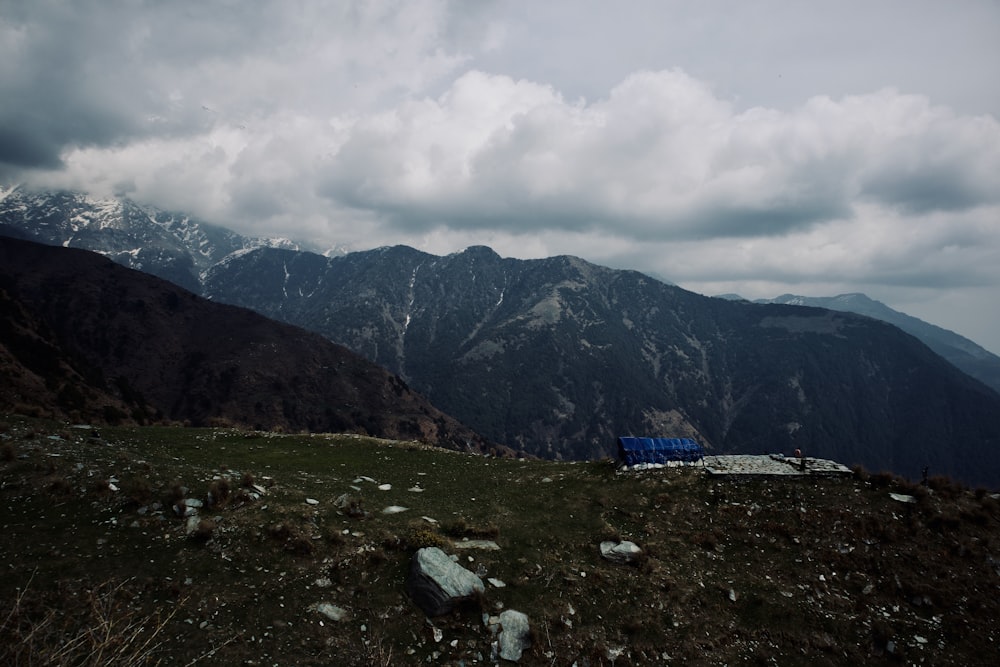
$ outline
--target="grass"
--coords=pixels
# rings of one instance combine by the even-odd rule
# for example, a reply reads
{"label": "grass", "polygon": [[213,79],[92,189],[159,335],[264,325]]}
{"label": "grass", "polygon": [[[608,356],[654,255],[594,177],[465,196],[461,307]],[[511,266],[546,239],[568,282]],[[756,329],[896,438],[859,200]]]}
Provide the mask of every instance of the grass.
{"label": "grass", "polygon": [[[40,664],[17,652],[25,633],[36,632],[36,656],[70,649],[102,627],[115,629],[102,639],[137,648],[135,664],[450,664],[488,663],[493,639],[480,616],[514,608],[530,616],[534,643],[521,664],[662,664],[769,664],[854,664],[898,661],[972,665],[997,654],[995,620],[999,618],[1000,504],[991,493],[936,479],[927,488],[879,473],[842,480],[715,482],[693,468],[619,475],[610,462],[572,463],[495,459],[355,436],[279,435],[226,429],[106,428],[95,439],[87,429],[10,416],[2,440],[13,454],[0,459],[1,561],[2,664]],[[507,584],[447,616],[428,621],[403,592],[412,551],[433,544],[458,555],[461,565]],[[628,539],[642,546],[645,556],[633,566],[612,565],[600,558],[598,544],[605,539]],[[494,539],[501,551],[457,550],[451,545],[464,539]],[[335,622],[310,609],[324,601],[348,610],[350,620]],[[173,509],[192,500],[205,502],[191,525]],[[86,601],[116,599],[102,618]],[[915,495],[914,505],[892,501],[889,491]],[[409,508],[393,515],[381,511],[392,505]]]}

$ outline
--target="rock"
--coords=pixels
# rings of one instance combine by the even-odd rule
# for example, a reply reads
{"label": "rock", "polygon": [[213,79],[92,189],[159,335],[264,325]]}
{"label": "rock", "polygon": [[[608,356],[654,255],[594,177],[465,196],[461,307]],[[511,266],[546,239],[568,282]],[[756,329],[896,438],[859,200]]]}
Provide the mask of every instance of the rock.
{"label": "rock", "polygon": [[601,543],[600,548],[602,557],[614,563],[621,564],[628,564],[634,562],[638,559],[642,552],[638,546],[632,542],[628,541],[615,542],[611,541],[605,541]]}
{"label": "rock", "polygon": [[452,561],[450,557],[437,547],[427,547],[418,550],[413,557],[406,586],[409,596],[429,617],[439,616],[450,612],[458,602],[472,598],[477,594],[485,592],[485,586],[479,577]]}
{"label": "rock", "polygon": [[385,483],[386,484],[382,484],[377,487],[380,491],[388,491],[392,488],[391,484]]}
{"label": "rock", "polygon": [[310,609],[321,614],[330,620],[337,622],[347,619],[349,615],[347,611],[339,607],[329,603],[324,602],[322,603],[318,603],[310,607]]}
{"label": "rock", "polygon": [[506,610],[500,614],[499,620],[502,629],[499,635],[499,654],[502,659],[516,662],[520,660],[523,651],[531,646],[529,620],[524,613],[513,610]]}
{"label": "rock", "polygon": [[917,500],[914,496],[910,495],[899,494],[893,493],[889,493],[890,497],[894,500],[899,502],[911,504],[916,504]]}
{"label": "rock", "polygon": [[507,586],[502,580],[494,578],[488,578],[488,582],[492,585],[497,588],[503,588]]}
{"label": "rock", "polygon": [[496,542],[489,540],[475,540],[463,539],[462,541],[456,542],[453,545],[455,549],[473,549],[491,551],[497,551],[501,549]]}
{"label": "rock", "polygon": [[318,505],[319,501],[317,499],[309,498],[305,498],[305,503],[309,505]]}
{"label": "rock", "polygon": [[382,512],[384,514],[394,514],[403,512],[408,511],[409,508],[404,507],[396,505],[392,505],[383,509]]}
{"label": "rock", "polygon": [[198,526],[200,520],[197,515],[193,515],[188,517],[185,527],[186,534],[191,535],[194,533]]}

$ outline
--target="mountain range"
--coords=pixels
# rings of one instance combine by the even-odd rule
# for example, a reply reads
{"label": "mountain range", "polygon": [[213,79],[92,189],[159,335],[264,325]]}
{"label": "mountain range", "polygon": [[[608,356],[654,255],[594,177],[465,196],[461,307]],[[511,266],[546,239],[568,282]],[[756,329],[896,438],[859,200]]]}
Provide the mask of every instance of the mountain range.
{"label": "mountain range", "polygon": [[0,410],[80,420],[189,423],[194,425],[231,424],[266,430],[354,432],[396,439],[417,439],[457,450],[488,451],[490,443],[441,412],[384,369],[315,334],[270,320],[249,310],[211,302],[157,277],[128,269],[90,252],[0,237]]}
{"label": "mountain range", "polygon": [[[715,453],[793,451],[918,476],[924,469],[994,485],[1000,480],[1000,394],[960,371],[914,337],[878,319],[830,309],[773,303],[763,304],[704,297],[633,271],[611,270],[574,257],[521,260],[502,258],[485,246],[441,257],[400,246],[331,257],[238,237],[212,254],[189,246],[173,235],[192,258],[173,261],[174,266],[204,267],[186,273],[211,300],[242,306],[322,335],[387,368],[442,409],[490,440],[545,457],[577,459],[614,455],[618,435],[672,435],[696,437]],[[36,220],[62,221],[62,242],[49,221],[50,243],[84,243],[77,220],[90,218],[89,228],[114,228],[110,222],[60,209],[56,195],[33,203],[19,190],[8,191],[0,206],[0,223],[38,238]],[[136,235],[132,252],[103,251],[120,262],[142,255],[142,235]],[[147,214],[146,233],[173,229]]]}
{"label": "mountain range", "polygon": [[[778,303],[819,307],[833,310],[857,313],[888,322],[916,337],[958,368],[987,385],[1000,392],[1000,358],[972,341],[951,331],[895,310],[880,302],[860,293],[849,293],[830,297],[814,297],[786,294],[770,299],[756,299],[755,303]],[[722,295],[722,298],[741,299],[738,295]]]}

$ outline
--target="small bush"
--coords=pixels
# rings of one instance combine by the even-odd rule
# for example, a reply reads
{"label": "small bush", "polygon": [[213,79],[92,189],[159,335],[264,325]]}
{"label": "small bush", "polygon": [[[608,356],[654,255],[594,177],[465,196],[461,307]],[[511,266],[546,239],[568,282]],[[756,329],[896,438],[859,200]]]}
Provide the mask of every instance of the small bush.
{"label": "small bush", "polygon": [[124,493],[128,500],[134,505],[139,506],[149,503],[153,495],[151,483],[145,477],[132,477],[124,486]]}
{"label": "small bush", "polygon": [[702,531],[694,533],[691,537],[692,544],[699,546],[707,550],[716,550],[719,545],[719,537],[713,532]]}
{"label": "small bush", "polygon": [[421,548],[430,547],[446,548],[451,546],[449,541],[445,537],[427,527],[422,527],[413,531],[406,537],[406,541],[413,550],[417,550]]}
{"label": "small bush", "polygon": [[895,480],[895,476],[890,471],[880,471],[880,472],[870,477],[870,481],[873,486],[880,488],[884,488],[890,486]]}
{"label": "small bush", "polygon": [[954,500],[961,496],[965,488],[960,482],[944,475],[936,475],[928,478],[928,487],[937,495],[943,499],[948,500]]}
{"label": "small bush", "polygon": [[222,506],[228,501],[231,495],[231,488],[228,480],[224,479],[214,480],[210,484],[208,492],[211,500],[211,504]]}
{"label": "small bush", "polygon": [[73,490],[72,484],[64,477],[60,476],[55,476],[57,477],[50,478],[46,486],[48,493],[57,496],[66,496],[71,494]]}
{"label": "small bush", "polygon": [[491,522],[483,525],[473,525],[469,523],[462,517],[453,521],[442,524],[442,529],[445,534],[454,537],[462,538],[491,539],[496,539],[500,533],[499,527],[495,524]]}
{"label": "small bush", "polygon": [[283,548],[287,551],[296,555],[303,556],[308,556],[315,552],[316,546],[310,536],[304,534],[296,527],[286,521],[270,526],[267,530],[269,536],[273,539],[282,543]]}
{"label": "small bush", "polygon": [[212,520],[208,519],[201,519],[191,535],[191,539],[197,542],[206,542],[211,539],[217,527],[216,523]]}

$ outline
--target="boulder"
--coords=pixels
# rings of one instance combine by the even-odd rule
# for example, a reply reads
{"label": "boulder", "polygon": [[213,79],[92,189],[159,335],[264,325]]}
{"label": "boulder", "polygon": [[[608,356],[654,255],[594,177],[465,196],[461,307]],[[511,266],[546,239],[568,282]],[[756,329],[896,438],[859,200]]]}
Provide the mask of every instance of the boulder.
{"label": "boulder", "polygon": [[632,542],[628,541],[615,542],[611,541],[605,541],[601,543],[600,548],[602,557],[612,562],[620,564],[627,564],[637,561],[642,552],[640,548]]}
{"label": "boulder", "polygon": [[516,662],[520,660],[523,650],[531,647],[529,620],[524,613],[513,610],[506,610],[500,614],[499,620],[502,628],[498,639],[499,643],[499,654],[502,659]]}
{"label": "boulder", "polygon": [[437,547],[427,547],[419,550],[414,554],[406,587],[410,598],[430,617],[439,616],[450,612],[458,602],[470,599],[476,595],[485,591],[485,586],[478,576],[452,561],[450,557]]}

